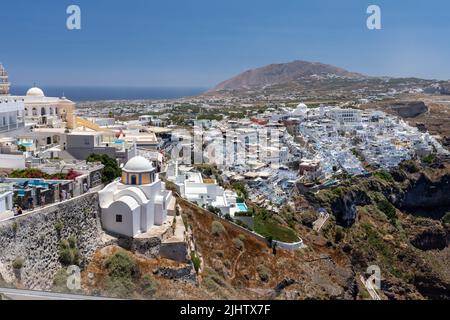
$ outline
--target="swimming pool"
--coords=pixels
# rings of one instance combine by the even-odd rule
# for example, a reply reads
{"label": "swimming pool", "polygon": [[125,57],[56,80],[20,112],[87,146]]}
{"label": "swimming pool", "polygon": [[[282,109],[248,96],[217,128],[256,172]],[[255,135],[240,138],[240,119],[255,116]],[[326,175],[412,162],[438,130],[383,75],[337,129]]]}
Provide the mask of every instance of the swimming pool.
{"label": "swimming pool", "polygon": [[32,147],[33,145],[33,143],[31,142],[21,142],[23,143],[19,143],[18,146],[28,147]]}
{"label": "swimming pool", "polygon": [[248,212],[248,208],[245,203],[238,203],[236,204],[240,212]]}

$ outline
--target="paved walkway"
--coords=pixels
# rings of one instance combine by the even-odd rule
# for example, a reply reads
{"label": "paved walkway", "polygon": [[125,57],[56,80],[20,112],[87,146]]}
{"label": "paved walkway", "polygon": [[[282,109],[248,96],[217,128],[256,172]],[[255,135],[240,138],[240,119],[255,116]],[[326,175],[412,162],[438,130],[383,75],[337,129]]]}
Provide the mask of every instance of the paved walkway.
{"label": "paved walkway", "polygon": [[319,232],[325,224],[329,218],[330,216],[330,214],[326,212],[320,212],[319,214],[319,218],[315,221],[313,223],[313,230]]}
{"label": "paved walkway", "polygon": [[0,222],[1,222],[18,219],[18,218],[26,216],[34,213],[46,208],[59,205],[63,203],[73,201],[73,200],[87,195],[90,194],[96,193],[102,189],[102,187],[100,186],[91,189],[87,192],[81,195],[62,201],[46,204],[48,205],[42,206],[36,206],[34,209],[30,210],[23,210],[23,214],[15,216],[13,215],[9,215],[9,216],[5,218],[1,216],[0,217]]}
{"label": "paved walkway", "polygon": [[362,275],[361,274],[360,279],[361,281],[365,287],[372,299],[373,300],[381,300],[381,298],[378,294],[370,281],[366,281]]}
{"label": "paved walkway", "polygon": [[119,300],[119,299],[82,295],[68,294],[58,293],[39,291],[26,290],[5,288],[0,288],[0,294],[4,296],[6,299],[17,300]]}

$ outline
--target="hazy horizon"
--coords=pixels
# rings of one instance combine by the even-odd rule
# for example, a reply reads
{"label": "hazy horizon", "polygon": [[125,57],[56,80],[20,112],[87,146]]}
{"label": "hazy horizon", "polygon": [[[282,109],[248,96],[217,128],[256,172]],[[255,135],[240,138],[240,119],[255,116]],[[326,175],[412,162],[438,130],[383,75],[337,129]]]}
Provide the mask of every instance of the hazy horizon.
{"label": "hazy horizon", "polygon": [[[138,87],[116,86],[86,86],[68,85],[70,86],[46,85],[42,86],[35,84],[43,90],[46,96],[59,97],[66,96],[71,100],[77,102],[95,101],[116,100],[159,100],[174,99],[192,96],[196,96],[208,90],[208,88],[194,87]],[[23,85],[13,85],[11,88],[11,95],[25,95],[27,91],[31,86]]]}
{"label": "hazy horizon", "polygon": [[199,0],[194,3],[173,0],[163,1],[134,0],[130,1],[99,0],[95,1],[79,0],[75,3],[81,7],[82,30],[70,31],[66,28],[66,8],[73,2],[45,0],[35,2],[16,0],[3,2],[0,14],[0,25],[4,31],[0,59],[9,73],[11,82],[17,85],[38,84],[45,86],[162,87],[198,87],[209,88],[246,70],[272,64],[301,60],[324,63],[371,76],[412,77],[427,79],[446,80],[450,79],[450,43],[445,40],[450,32],[450,24],[447,17],[450,3],[444,0],[421,1],[413,0],[406,4],[385,0],[375,1],[382,9],[382,30],[368,30],[366,26],[367,8],[373,1],[350,0],[343,2],[324,0],[314,2],[257,0],[215,2]]}

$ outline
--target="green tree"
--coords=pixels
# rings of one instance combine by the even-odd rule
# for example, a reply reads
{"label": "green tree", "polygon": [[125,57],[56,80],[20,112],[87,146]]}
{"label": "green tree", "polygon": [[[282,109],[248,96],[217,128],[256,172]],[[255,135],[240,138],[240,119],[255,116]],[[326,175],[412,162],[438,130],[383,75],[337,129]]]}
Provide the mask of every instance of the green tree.
{"label": "green tree", "polygon": [[109,183],[111,182],[122,175],[122,172],[119,166],[117,161],[114,159],[105,154],[92,154],[87,158],[87,162],[101,162],[104,166],[102,180],[103,183]]}

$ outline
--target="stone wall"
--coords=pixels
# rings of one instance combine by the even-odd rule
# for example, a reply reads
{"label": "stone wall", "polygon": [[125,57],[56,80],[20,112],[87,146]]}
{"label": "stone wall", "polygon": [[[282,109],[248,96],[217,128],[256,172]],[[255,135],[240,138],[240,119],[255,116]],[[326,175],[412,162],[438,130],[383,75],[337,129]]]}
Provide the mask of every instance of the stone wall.
{"label": "stone wall", "polygon": [[188,245],[186,241],[182,242],[165,242],[161,244],[160,252],[159,253],[162,258],[164,258],[180,262],[188,262]]}
{"label": "stone wall", "polygon": [[[80,266],[83,267],[87,265],[101,242],[102,232],[99,216],[98,193],[91,193],[29,213],[23,216],[6,221],[0,223],[0,272],[6,281],[15,281],[16,277],[21,277],[21,284],[26,288],[38,290],[47,290],[51,288],[54,276],[61,267],[58,250],[60,241],[73,236],[76,237],[80,255]],[[12,266],[15,258],[21,258],[25,261],[19,273],[14,271]]]}

